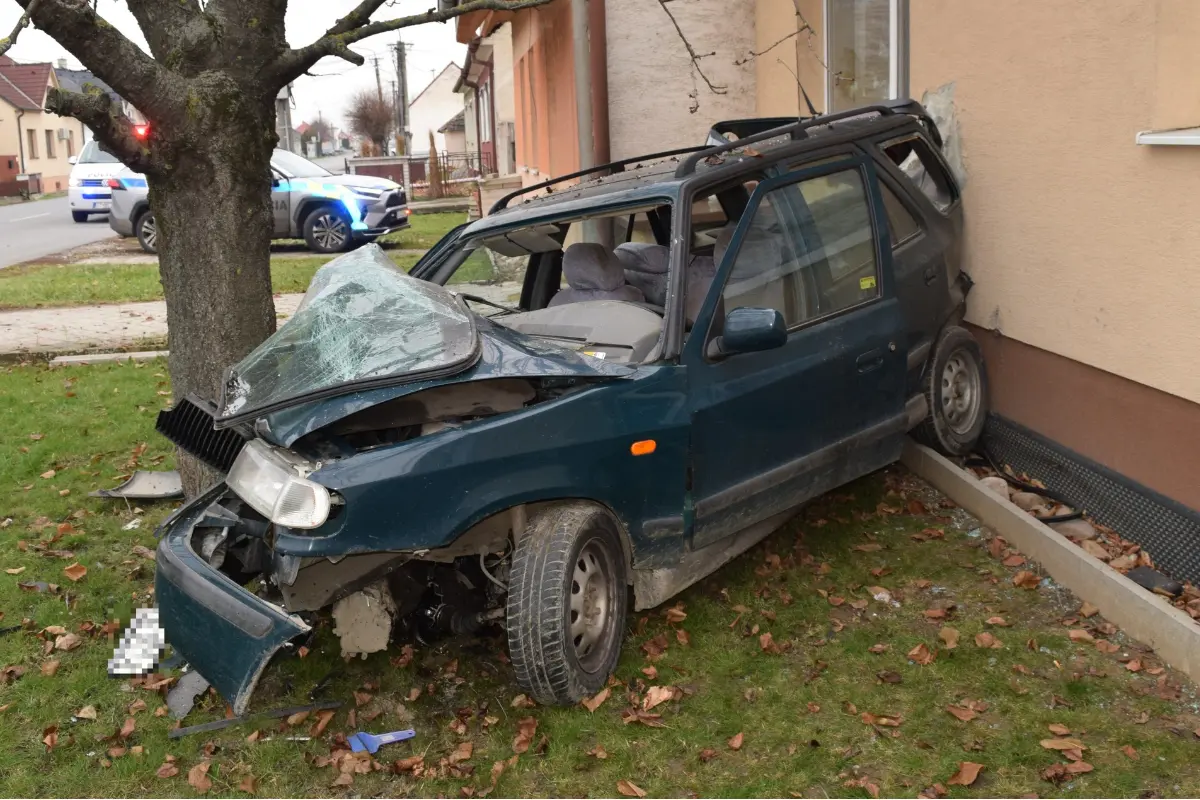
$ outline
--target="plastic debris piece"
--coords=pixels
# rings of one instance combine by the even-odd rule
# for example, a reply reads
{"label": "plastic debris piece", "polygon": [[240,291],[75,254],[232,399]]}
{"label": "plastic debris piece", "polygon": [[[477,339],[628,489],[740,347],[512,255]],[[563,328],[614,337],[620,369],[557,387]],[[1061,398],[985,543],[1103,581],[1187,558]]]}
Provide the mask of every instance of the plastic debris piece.
{"label": "plastic debris piece", "polygon": [[218,730],[256,720],[285,718],[298,713],[334,709],[340,708],[343,704],[339,701],[330,701],[317,704],[287,707],[257,714],[243,715],[182,728],[170,729],[167,734],[170,739],[175,739],[196,733],[209,732]]}
{"label": "plastic debris piece", "polygon": [[196,701],[209,687],[209,682],[201,675],[194,670],[183,674],[167,693],[166,702],[173,719],[183,719],[192,709]]}
{"label": "plastic debris piece", "polygon": [[376,735],[364,732],[358,732],[349,737],[348,741],[353,752],[361,752],[365,751],[374,755],[382,745],[410,739],[415,737],[415,730],[408,729]]}
{"label": "plastic debris piece", "polygon": [[98,497],[149,500],[178,498],[184,496],[180,473],[174,470],[168,471],[155,471],[137,470],[127,481],[112,489],[101,489],[91,492],[89,496]]}

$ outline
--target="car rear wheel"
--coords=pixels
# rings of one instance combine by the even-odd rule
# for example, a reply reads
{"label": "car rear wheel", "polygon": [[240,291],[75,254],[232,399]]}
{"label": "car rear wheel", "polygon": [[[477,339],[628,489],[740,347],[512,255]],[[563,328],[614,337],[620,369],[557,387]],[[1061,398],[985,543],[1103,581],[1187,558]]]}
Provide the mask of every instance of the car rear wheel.
{"label": "car rear wheel", "polygon": [[348,249],[352,241],[350,224],[345,214],[330,206],[323,206],[314,210],[307,216],[303,225],[303,235],[309,249],[322,254],[340,253]]}
{"label": "car rear wheel", "polygon": [[518,541],[513,556],[507,600],[507,632],[510,657],[519,685],[541,704],[571,705],[603,688],[616,665],[623,635],[628,595],[626,564],[616,523],[604,509],[589,503],[577,502],[554,506],[536,517]]}
{"label": "car rear wheel", "polygon": [[157,234],[155,217],[152,212],[144,212],[137,220],[134,225],[136,237],[144,251],[151,254],[156,254]]}
{"label": "car rear wheel", "polygon": [[940,336],[924,377],[924,389],[929,409],[927,416],[914,432],[919,440],[950,456],[963,456],[971,452],[982,434],[988,412],[987,375],[979,345],[969,331],[957,326],[950,326]]}
{"label": "car rear wheel", "polygon": [[84,223],[88,221],[89,216],[88,212],[84,211],[71,211],[73,221],[77,223]]}

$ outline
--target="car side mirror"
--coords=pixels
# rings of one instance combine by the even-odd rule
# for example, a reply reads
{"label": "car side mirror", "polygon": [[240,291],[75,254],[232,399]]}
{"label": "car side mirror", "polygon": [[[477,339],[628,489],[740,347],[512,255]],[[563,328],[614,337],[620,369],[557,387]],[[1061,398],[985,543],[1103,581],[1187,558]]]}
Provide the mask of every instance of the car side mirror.
{"label": "car side mirror", "polygon": [[68,164],[73,165],[74,165],[78,162],[78,158],[75,156],[71,156],[66,160],[68,160]]}
{"label": "car side mirror", "polygon": [[781,313],[777,309],[756,307],[740,307],[729,312],[725,319],[722,334],[711,341],[708,348],[709,358],[715,358],[742,353],[763,351],[782,347],[787,341],[787,326]]}

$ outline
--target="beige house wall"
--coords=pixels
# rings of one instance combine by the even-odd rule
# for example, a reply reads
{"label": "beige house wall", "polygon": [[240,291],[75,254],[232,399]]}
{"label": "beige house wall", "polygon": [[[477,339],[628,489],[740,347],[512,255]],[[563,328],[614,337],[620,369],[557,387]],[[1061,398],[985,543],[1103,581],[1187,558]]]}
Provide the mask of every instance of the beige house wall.
{"label": "beige house wall", "polygon": [[[975,281],[967,318],[978,326],[1194,402],[1200,402],[1200,374],[1189,342],[1200,341],[1200,277],[1195,264],[1200,242],[1194,199],[1200,194],[1200,148],[1136,146],[1134,139],[1139,130],[1200,125],[1200,3],[1193,0],[1007,0],[911,0],[910,80],[912,96],[952,83],[966,170],[964,267]],[[783,45],[758,60],[758,114],[768,115],[799,113],[791,71],[797,70],[819,109],[825,84],[817,58],[823,39],[819,34],[799,54]],[[759,0],[757,38],[759,51],[787,33],[796,9],[791,0]],[[821,0],[799,0],[809,22],[822,31]],[[811,63],[812,84],[804,77],[806,61]]]}
{"label": "beige house wall", "polygon": [[[78,155],[83,145],[80,139],[80,127],[77,121],[45,112],[25,111],[18,121],[18,111],[0,99],[0,154],[18,156],[24,151],[24,168],[27,173],[40,173],[44,192],[66,191],[71,166],[68,162],[69,154]],[[50,159],[47,155],[45,133],[46,129],[53,132],[55,157]],[[37,158],[31,158],[27,135],[28,130],[34,130],[37,141]],[[66,129],[71,137],[71,154],[68,153],[67,142],[57,140],[58,129]]]}
{"label": "beige house wall", "polygon": [[824,42],[822,34],[823,0],[759,0],[756,11],[754,52],[762,54],[754,57],[757,91],[756,113],[760,116],[784,116],[808,112],[800,91],[801,85],[818,111],[823,111],[825,87]]}
{"label": "beige house wall", "polygon": [[613,160],[695,144],[702,144],[713,121],[754,116],[756,104],[754,63],[735,64],[755,48],[755,0],[693,0],[668,4],[686,38],[698,54],[715,53],[699,60],[701,70],[722,93],[713,93],[693,67],[687,49],[658,0],[605,0],[607,39],[610,153]]}
{"label": "beige house wall", "polygon": [[[1192,343],[1200,340],[1200,277],[1195,266],[1200,244],[1194,199],[1200,194],[1200,148],[1136,146],[1135,133],[1154,126],[1159,109],[1173,104],[1160,97],[1160,45],[1200,19],[1200,3],[1190,3],[1187,15],[1175,0],[1055,0],[1009,0],[1001,5],[987,0],[915,0],[911,14],[911,83],[914,95],[953,81],[967,177],[964,196],[967,219],[964,267],[977,282],[969,303],[968,319],[984,328],[1195,402],[1200,402],[1200,376]],[[1194,94],[1197,72],[1188,76]]]}

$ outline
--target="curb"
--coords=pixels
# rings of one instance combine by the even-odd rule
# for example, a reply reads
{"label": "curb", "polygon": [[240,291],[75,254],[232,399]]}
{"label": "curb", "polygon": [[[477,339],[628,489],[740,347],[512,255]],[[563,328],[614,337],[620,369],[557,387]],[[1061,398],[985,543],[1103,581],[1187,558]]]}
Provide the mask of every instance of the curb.
{"label": "curb", "polygon": [[1127,579],[1009,501],[984,488],[975,477],[931,449],[907,439],[901,460],[904,465],[948,496],[1006,539],[1023,554],[1038,562],[1059,583],[1070,589],[1079,597],[1097,607],[1106,618],[1140,641],[1152,647],[1165,662],[1200,684],[1200,626],[1186,614],[1156,595]]}
{"label": "curb", "polygon": [[144,361],[168,357],[168,351],[164,350],[156,351],[110,352],[77,355],[64,355],[55,357],[49,362],[51,366],[70,365],[88,365],[94,363],[102,363],[122,361]]}

